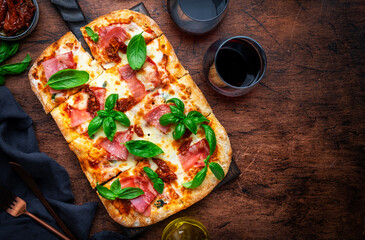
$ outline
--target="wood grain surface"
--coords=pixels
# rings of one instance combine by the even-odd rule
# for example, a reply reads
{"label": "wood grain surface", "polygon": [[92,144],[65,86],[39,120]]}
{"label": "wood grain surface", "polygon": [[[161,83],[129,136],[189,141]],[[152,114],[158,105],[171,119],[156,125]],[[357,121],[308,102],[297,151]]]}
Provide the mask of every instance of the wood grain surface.
{"label": "wood grain surface", "polygon": [[[181,62],[188,70],[205,95],[216,115],[228,132],[232,144],[234,157],[242,173],[238,179],[213,192],[205,199],[191,207],[149,228],[137,239],[159,239],[163,229],[170,221],[178,217],[190,216],[202,222],[207,228],[212,239],[364,239],[365,187],[365,123],[365,21],[364,17],[365,5],[362,0],[345,1],[341,0],[302,0],[231,0],[228,12],[223,22],[213,33],[199,37],[184,34],[175,27],[168,14],[165,0],[148,0],[145,4],[150,13],[171,42]],[[235,35],[244,35],[256,39],[265,49],[268,60],[267,73],[258,87],[246,96],[237,98],[228,98],[215,93],[203,79],[202,60],[205,52],[211,43],[220,38]],[[46,115],[32,91],[25,73],[17,76],[6,76],[6,84],[25,111],[33,118],[40,149],[65,167],[70,176],[77,205],[92,201],[99,201],[83,174],[75,156],[70,150],[50,115]],[[30,36],[22,40],[19,53],[7,62],[21,61],[28,52],[34,60],[49,45],[67,32],[67,27],[49,1],[39,0],[41,14],[37,28]],[[140,1],[92,0],[79,0],[88,21],[114,10],[132,7]],[[106,230],[122,232],[120,226],[113,222],[100,202],[90,234]]]}

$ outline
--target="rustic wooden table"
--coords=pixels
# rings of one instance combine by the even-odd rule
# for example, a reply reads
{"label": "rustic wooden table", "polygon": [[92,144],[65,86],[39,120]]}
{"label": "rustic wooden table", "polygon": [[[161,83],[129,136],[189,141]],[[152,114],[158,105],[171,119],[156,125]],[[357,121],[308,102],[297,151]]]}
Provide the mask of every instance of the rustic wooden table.
{"label": "rustic wooden table", "polygon": [[[233,154],[242,173],[238,179],[213,192],[205,199],[186,210],[156,224],[140,235],[138,239],[159,239],[166,224],[177,217],[190,216],[199,220],[207,227],[212,239],[309,239],[328,238],[360,239],[364,237],[365,190],[365,141],[364,137],[365,129],[365,23],[364,19],[365,5],[361,0],[318,1],[282,0],[277,1],[232,0],[226,17],[220,26],[211,34],[199,37],[190,36],[179,31],[168,16],[165,0],[145,0],[146,7],[173,45],[180,60],[205,94],[217,117],[225,127],[231,139]],[[262,82],[254,91],[241,98],[228,98],[215,93],[203,79],[202,66],[203,55],[210,44],[220,37],[243,35],[251,37],[258,41],[266,51],[268,62],[267,72]],[[40,149],[64,166],[69,173],[77,204],[99,200],[90,187],[80,168],[76,157],[69,149],[51,116],[44,113],[40,104],[31,90],[25,73],[20,76],[7,76],[6,84],[25,111],[33,118]],[[27,52],[34,59],[50,44],[68,31],[66,25],[48,0],[39,0],[41,14],[36,30],[21,43],[20,52],[10,62],[21,60]],[[90,0],[79,0],[88,21],[114,10],[132,7],[140,1]],[[110,219],[100,202],[91,234],[104,230],[122,232],[121,228]]]}

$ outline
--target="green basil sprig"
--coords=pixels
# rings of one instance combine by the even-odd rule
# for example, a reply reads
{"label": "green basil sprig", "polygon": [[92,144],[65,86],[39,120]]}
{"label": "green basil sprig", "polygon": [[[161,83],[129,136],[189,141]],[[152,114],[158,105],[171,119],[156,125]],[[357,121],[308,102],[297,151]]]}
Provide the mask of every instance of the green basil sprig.
{"label": "green basil sprig", "polygon": [[164,187],[164,183],[161,178],[159,178],[157,173],[150,168],[148,167],[144,167],[143,169],[144,171],[152,182],[153,182],[154,189],[159,193],[162,194]]}
{"label": "green basil sprig", "polygon": [[116,179],[111,185],[109,190],[108,188],[98,184],[97,185],[96,187],[99,194],[100,195],[105,198],[109,200],[115,200],[116,198],[125,199],[132,199],[144,194],[144,192],[142,189],[133,187],[127,187],[122,189],[121,186],[119,179]]}
{"label": "green basil sprig", "polygon": [[162,149],[160,147],[153,143],[148,141],[142,140],[132,140],[125,143],[123,143],[126,147],[129,153],[133,154],[134,155],[146,158],[149,158],[154,157],[160,154],[164,153]]}
{"label": "green basil sprig", "polygon": [[0,63],[4,61],[8,58],[14,55],[18,50],[19,46],[19,42],[13,42],[1,41],[0,50]]}
{"label": "green basil sprig", "polygon": [[208,142],[210,150],[210,152],[206,159],[204,160],[205,164],[204,168],[198,172],[192,181],[184,183],[183,182],[183,187],[192,189],[200,186],[204,180],[206,176],[208,170],[208,166],[210,167],[209,168],[218,180],[222,180],[225,174],[222,168],[218,163],[214,162],[209,162],[209,160],[216,148],[216,137],[214,132],[210,126],[208,125],[203,124],[202,126],[205,132],[206,138]]}
{"label": "green basil sprig", "polygon": [[127,56],[128,62],[130,66],[133,70],[137,70],[141,68],[143,65],[146,59],[147,53],[146,43],[144,38],[141,32],[140,34],[133,36],[129,43],[128,42],[127,51]]}
{"label": "green basil sprig", "polygon": [[85,71],[81,70],[69,69],[65,69],[57,72],[52,75],[45,86],[49,86],[54,89],[59,90],[68,89],[80,86],[86,83],[89,79],[89,73]]}
{"label": "green basil sprig", "polygon": [[93,31],[90,27],[85,27],[86,32],[91,39],[96,43],[98,42],[99,38],[98,34]]}
{"label": "green basil sprig", "polygon": [[130,125],[130,121],[125,113],[114,110],[114,107],[118,98],[118,94],[110,94],[105,102],[105,110],[101,110],[97,111],[97,116],[93,118],[89,124],[88,129],[88,134],[91,139],[93,136],[100,128],[102,125],[105,134],[110,141],[112,142],[115,135],[117,127],[115,121],[119,122],[123,125],[129,127]]}
{"label": "green basil sprig", "polygon": [[171,113],[164,114],[160,117],[159,122],[163,127],[169,124],[177,123],[176,127],[172,134],[174,139],[177,140],[181,138],[184,134],[187,127],[192,133],[197,134],[197,130],[198,128],[197,123],[208,122],[210,121],[205,117],[198,111],[190,111],[186,116],[184,115],[185,105],[180,99],[176,98],[172,98],[167,101],[167,103],[174,103],[175,105],[170,106]]}

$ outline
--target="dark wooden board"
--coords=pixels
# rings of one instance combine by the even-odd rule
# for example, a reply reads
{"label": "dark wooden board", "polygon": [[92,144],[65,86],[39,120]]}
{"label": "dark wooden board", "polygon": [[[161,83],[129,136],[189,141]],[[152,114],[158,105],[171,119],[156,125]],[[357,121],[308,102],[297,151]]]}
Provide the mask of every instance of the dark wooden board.
{"label": "dark wooden board", "polygon": [[[365,91],[365,23],[364,19],[365,5],[362,0],[346,1],[278,1],[231,0],[227,16],[217,30],[205,36],[196,37],[180,32],[168,16],[165,0],[150,0],[145,2],[146,7],[171,42],[181,62],[189,71],[207,98],[217,117],[225,127],[231,139],[233,154],[242,173],[239,178],[211,193],[208,197],[191,207],[153,226],[140,235],[137,239],[160,239],[163,228],[176,217],[189,216],[198,219],[207,227],[212,239],[360,239],[364,237],[365,191],[365,125],[364,121]],[[213,92],[203,78],[202,63],[204,52],[217,38],[235,35],[246,35],[258,41],[266,51],[268,62],[267,72],[261,84],[251,94],[238,98],[228,98]],[[33,119],[41,151],[45,152],[65,167],[70,176],[77,204],[98,200],[80,169],[77,159],[68,147],[51,116],[45,115],[40,104],[30,89],[26,74],[15,76],[6,76],[6,84],[24,109]],[[39,0],[41,13],[38,26],[32,34],[21,42],[20,52],[8,62],[21,61],[28,52],[34,60],[49,45],[67,32],[66,26],[48,0]],[[81,7],[89,20],[114,10],[132,7],[140,1],[90,0],[79,0]],[[112,221],[100,203],[91,233],[107,230],[122,232],[120,226]]]}

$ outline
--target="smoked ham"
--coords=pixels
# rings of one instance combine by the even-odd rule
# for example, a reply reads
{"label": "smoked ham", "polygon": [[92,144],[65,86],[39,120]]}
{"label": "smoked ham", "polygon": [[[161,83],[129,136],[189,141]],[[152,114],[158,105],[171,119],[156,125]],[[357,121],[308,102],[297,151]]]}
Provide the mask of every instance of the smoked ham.
{"label": "smoked ham", "polygon": [[162,126],[159,122],[160,117],[165,114],[168,113],[172,113],[168,104],[162,104],[149,111],[144,117],[144,118],[147,122],[149,124],[157,128],[161,131],[166,134],[170,128],[170,126],[169,125],[165,126]]}
{"label": "smoked ham", "polygon": [[109,153],[110,153],[112,157],[122,160],[127,160],[129,154],[127,148],[121,143],[124,143],[131,140],[132,138],[133,132],[129,130],[125,130],[127,131],[118,132],[116,133],[112,142],[107,138],[102,138],[99,144],[102,147]]}
{"label": "smoked ham", "polygon": [[197,166],[204,166],[204,161],[203,161],[209,154],[209,147],[208,143],[206,139],[204,139],[192,145],[185,151],[178,154],[179,160],[185,172],[189,170],[192,166],[196,165]]}

